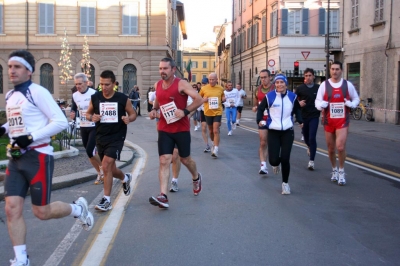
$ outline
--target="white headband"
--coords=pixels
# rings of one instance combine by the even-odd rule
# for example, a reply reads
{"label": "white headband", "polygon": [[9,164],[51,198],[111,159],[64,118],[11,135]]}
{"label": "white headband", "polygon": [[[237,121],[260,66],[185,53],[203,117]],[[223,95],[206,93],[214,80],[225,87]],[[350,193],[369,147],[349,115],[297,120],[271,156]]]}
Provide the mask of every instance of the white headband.
{"label": "white headband", "polygon": [[24,58],[16,56],[14,56],[10,58],[8,62],[12,61],[16,61],[22,64],[31,72],[33,72],[32,66],[27,62]]}

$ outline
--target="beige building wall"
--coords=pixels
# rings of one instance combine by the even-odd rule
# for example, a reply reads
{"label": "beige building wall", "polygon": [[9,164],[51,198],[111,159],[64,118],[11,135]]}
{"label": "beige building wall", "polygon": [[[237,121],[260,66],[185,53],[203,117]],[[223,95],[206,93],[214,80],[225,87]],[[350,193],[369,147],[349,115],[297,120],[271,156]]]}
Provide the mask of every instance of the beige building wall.
{"label": "beige building wall", "polygon": [[[374,117],[377,122],[400,124],[400,79],[399,75],[400,69],[400,28],[396,25],[400,25],[400,19],[397,11],[400,10],[400,1],[385,0],[382,12],[383,17],[379,18],[375,18],[376,4],[376,0],[367,0],[359,1],[358,9],[359,15],[357,20],[358,24],[352,27],[352,11],[353,7],[350,1],[342,1],[344,13],[342,18],[343,22],[344,44],[344,77],[346,78],[359,80],[357,88],[362,99],[373,98],[372,106],[378,109],[374,109]],[[357,66],[359,63],[359,68],[357,72],[349,68],[352,66]]]}
{"label": "beige building wall", "polygon": [[[215,72],[215,51],[211,50],[187,49],[185,49],[183,54],[184,66],[184,77],[188,79],[188,72],[186,71],[186,67],[190,59],[192,63],[192,67],[191,69],[192,75],[192,79],[191,83],[196,83],[201,81],[203,77],[208,77],[209,73]],[[197,63],[197,67],[195,66]]]}
{"label": "beige building wall", "polygon": [[[5,107],[4,96],[7,91],[12,88],[12,84],[8,82],[7,71],[7,64],[8,56],[14,49],[27,49],[34,55],[36,62],[36,70],[33,76],[33,81],[40,84],[40,66],[44,63],[48,63],[53,67],[54,85],[53,98],[71,99],[70,90],[73,86],[73,80],[69,81],[67,85],[62,85],[59,77],[61,69],[58,65],[60,56],[61,46],[60,38],[64,36],[64,28],[67,32],[69,45],[72,50],[71,60],[72,66],[71,75],[81,71],[82,48],[84,37],[80,30],[80,6],[88,4],[95,6],[95,34],[87,34],[90,51],[91,63],[95,69],[94,85],[99,84],[99,75],[104,70],[112,70],[116,75],[118,82],[123,85],[123,69],[126,64],[133,64],[136,68],[137,83],[143,95],[159,79],[158,68],[160,58],[176,56],[176,51],[172,49],[173,41],[172,24],[178,25],[176,12],[172,9],[175,0],[170,1],[160,0],[152,0],[150,5],[148,0],[126,1],[111,0],[103,1],[86,0],[82,1],[60,0],[0,0],[4,12],[0,15],[3,25],[3,30],[0,34],[0,64],[3,71],[3,92],[0,96],[0,108]],[[138,34],[132,35],[122,35],[122,13],[124,3],[138,2]],[[39,34],[39,3],[50,3],[54,5],[54,34]]]}

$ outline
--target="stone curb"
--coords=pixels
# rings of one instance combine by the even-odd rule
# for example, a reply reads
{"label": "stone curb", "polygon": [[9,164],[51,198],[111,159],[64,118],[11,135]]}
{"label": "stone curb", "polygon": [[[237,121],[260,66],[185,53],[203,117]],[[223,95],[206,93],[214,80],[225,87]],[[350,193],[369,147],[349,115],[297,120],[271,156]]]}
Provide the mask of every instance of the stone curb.
{"label": "stone curb", "polygon": [[[87,170],[62,176],[54,177],[52,184],[52,190],[60,189],[68,187],[87,182],[93,180],[97,177],[97,172],[93,169],[89,169]],[[121,153],[121,158],[124,161],[117,161],[117,167],[121,169],[131,164],[135,157],[135,150],[133,144],[128,141],[124,141],[124,147]],[[0,185],[0,201],[4,200],[4,187]],[[74,149],[79,152],[75,147]],[[66,157],[65,155],[61,157]],[[125,149],[128,148],[129,150]]]}

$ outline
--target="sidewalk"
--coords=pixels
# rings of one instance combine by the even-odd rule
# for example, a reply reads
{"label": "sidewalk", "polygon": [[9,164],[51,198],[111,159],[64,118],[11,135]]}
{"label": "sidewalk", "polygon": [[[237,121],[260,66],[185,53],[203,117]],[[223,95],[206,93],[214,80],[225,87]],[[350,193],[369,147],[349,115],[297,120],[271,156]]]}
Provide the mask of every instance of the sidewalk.
{"label": "sidewalk", "polygon": [[[389,124],[387,123],[369,122],[365,120],[355,120],[351,118],[350,123],[349,132],[355,134],[363,135],[383,139],[400,142],[400,125]],[[242,113],[242,117],[249,118],[254,118],[255,123],[256,114],[252,112],[250,107],[245,107]],[[321,127],[321,122],[320,125]]]}
{"label": "sidewalk", "polygon": [[[52,190],[60,189],[93,180],[96,178],[97,174],[96,170],[92,168],[87,170],[79,172],[72,173],[64,176],[53,177]],[[120,161],[116,161],[117,167],[121,169],[130,164],[131,164],[134,159],[135,155],[135,151],[133,148],[133,144],[129,141],[125,141],[124,146],[121,153]],[[2,184],[0,187],[0,200],[4,200],[4,187]],[[64,156],[58,153],[55,153],[55,157],[60,158]],[[72,153],[76,153],[76,149],[72,147]]]}

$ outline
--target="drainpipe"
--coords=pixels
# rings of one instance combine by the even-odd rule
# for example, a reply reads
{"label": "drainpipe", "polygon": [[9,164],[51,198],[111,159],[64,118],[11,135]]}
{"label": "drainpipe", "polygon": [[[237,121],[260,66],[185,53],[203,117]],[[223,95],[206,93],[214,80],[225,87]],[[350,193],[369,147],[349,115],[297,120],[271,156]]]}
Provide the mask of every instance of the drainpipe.
{"label": "drainpipe", "polygon": [[[249,74],[250,84],[250,90],[253,91],[252,84],[252,75],[254,75],[254,56],[253,51],[254,43],[252,40],[251,55],[252,63],[251,70]],[[253,40],[255,40],[254,36],[254,30],[253,32],[255,26],[254,23],[254,3],[252,3],[252,28],[251,28]]]}
{"label": "drainpipe", "polygon": [[29,5],[28,0],[26,2],[26,49],[29,50],[29,20],[28,22],[29,16],[28,18],[29,12],[28,13],[29,9]]}
{"label": "drainpipe", "polygon": [[[232,26],[231,43],[230,47],[231,55],[231,79],[236,76],[233,74],[235,73],[234,71],[233,56],[234,58],[233,49],[233,39],[232,39],[234,32],[234,14],[235,2],[236,1],[232,0]],[[236,84],[236,80],[235,78],[235,82]]]}
{"label": "drainpipe", "polygon": [[329,78],[329,45],[330,37],[329,39],[330,29],[329,30],[330,22],[330,0],[328,0],[327,18],[327,31],[325,40],[326,44],[326,74],[325,72],[326,82]]}
{"label": "drainpipe", "polygon": [[392,14],[393,4],[393,0],[391,0],[390,16],[389,29],[389,36],[388,41],[386,45],[385,53],[386,59],[386,76],[385,89],[384,108],[385,109],[384,116],[384,123],[386,123],[387,115],[387,110],[386,112],[387,106],[387,97],[388,79],[388,66],[389,62],[388,61],[388,57],[387,50],[389,50],[391,45],[392,29]]}
{"label": "drainpipe", "polygon": [[267,42],[268,44],[267,38],[268,26],[267,21],[268,23],[268,14],[267,9],[268,11],[268,6],[267,4],[268,0],[265,1],[266,11],[266,23],[265,36],[266,34],[265,41],[265,46],[266,62],[266,69],[268,69],[268,49]]}

